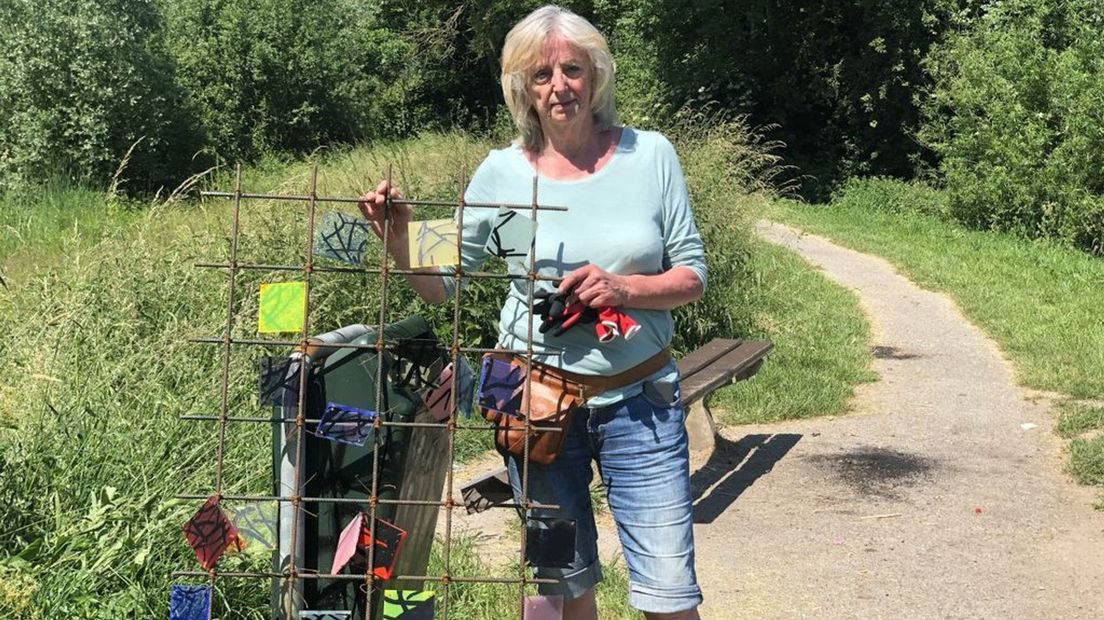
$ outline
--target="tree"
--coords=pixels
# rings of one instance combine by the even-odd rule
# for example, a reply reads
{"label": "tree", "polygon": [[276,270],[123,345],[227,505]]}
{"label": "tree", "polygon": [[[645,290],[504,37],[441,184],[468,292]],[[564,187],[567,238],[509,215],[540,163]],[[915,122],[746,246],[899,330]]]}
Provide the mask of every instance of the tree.
{"label": "tree", "polygon": [[56,174],[78,181],[106,182],[128,151],[138,140],[125,174],[137,187],[150,188],[179,177],[198,143],[180,92],[174,84],[172,66],[160,43],[161,15],[149,0],[0,0],[0,37],[5,43],[0,54],[0,139],[0,189],[8,189]]}

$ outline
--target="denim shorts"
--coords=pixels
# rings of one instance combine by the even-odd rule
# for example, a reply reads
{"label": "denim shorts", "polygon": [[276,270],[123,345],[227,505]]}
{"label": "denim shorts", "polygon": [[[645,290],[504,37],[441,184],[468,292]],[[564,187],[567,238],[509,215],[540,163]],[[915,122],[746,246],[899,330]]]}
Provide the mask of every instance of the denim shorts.
{"label": "denim shorts", "polygon": [[[539,584],[541,594],[562,594],[567,601],[582,595],[602,579],[598,560],[597,535],[589,491],[592,474],[591,460],[596,460],[617,529],[630,578],[629,603],[640,611],[668,613],[694,608],[703,601],[694,570],[693,522],[685,412],[678,400],[677,388],[666,398],[653,389],[606,407],[577,411],[561,454],[550,466],[528,465],[528,496],[535,502],[560,505],[558,510],[532,509],[531,517],[565,517],[577,520],[575,557],[570,568],[533,567],[536,578],[557,579],[556,584]],[[506,460],[515,495],[520,499],[520,462],[512,456]]]}

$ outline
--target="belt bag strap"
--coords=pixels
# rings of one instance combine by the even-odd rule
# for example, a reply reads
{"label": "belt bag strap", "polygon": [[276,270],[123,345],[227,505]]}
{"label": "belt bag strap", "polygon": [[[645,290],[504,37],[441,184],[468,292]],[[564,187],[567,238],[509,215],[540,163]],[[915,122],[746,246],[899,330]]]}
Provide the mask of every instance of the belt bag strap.
{"label": "belt bag strap", "polygon": [[580,374],[566,371],[544,364],[534,364],[532,371],[534,379],[546,382],[550,379],[554,381],[572,383],[580,386],[584,400],[600,393],[633,384],[655,373],[667,365],[671,357],[669,348],[665,347],[654,355],[637,365],[620,373],[608,376]]}

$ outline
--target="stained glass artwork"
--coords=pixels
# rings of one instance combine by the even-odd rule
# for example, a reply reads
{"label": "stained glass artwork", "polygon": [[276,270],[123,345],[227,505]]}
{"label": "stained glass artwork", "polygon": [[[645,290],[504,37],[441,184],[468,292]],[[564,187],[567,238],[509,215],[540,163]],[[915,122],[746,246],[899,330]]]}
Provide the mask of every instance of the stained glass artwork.
{"label": "stained glass artwork", "polygon": [[[423,394],[423,399],[434,418],[439,422],[448,419],[457,406],[466,417],[470,417],[472,412],[472,402],[474,395],[474,373],[465,359],[461,356],[459,363],[460,372],[454,377],[452,364],[447,365]],[[459,386],[459,400],[453,398],[454,391]]]}
{"label": "stained glass artwork", "polygon": [[260,288],[260,296],[258,314],[258,333],[268,333],[297,332],[303,329],[306,300],[306,282],[285,282],[283,283],[261,283]]}
{"label": "stained glass artwork", "polygon": [[277,505],[272,502],[257,502],[230,509],[230,520],[237,532],[238,536],[247,543],[256,543],[270,549],[275,549],[277,540]]}
{"label": "stained glass artwork", "polygon": [[226,551],[232,547],[240,551],[244,546],[244,542],[238,535],[236,529],[221,508],[218,496],[211,496],[182,528],[184,534],[189,544],[195,552],[196,558],[205,570],[211,570]]}
{"label": "stained glass artwork", "polygon": [[490,235],[485,247],[489,254],[523,266],[528,258],[530,250],[537,228],[536,222],[516,211],[502,207],[496,215]]}
{"label": "stained glass artwork", "polygon": [[452,265],[459,265],[458,242],[458,229],[455,222],[450,219],[414,221],[408,223],[408,227],[410,254],[410,267],[414,268]]}
{"label": "stained glass artwork", "polygon": [[263,406],[298,406],[299,377],[299,362],[288,357],[263,357],[258,360],[258,401]]}
{"label": "stained glass artwork", "polygon": [[435,591],[401,590],[385,590],[383,598],[383,620],[433,620]]}
{"label": "stained glass artwork", "polygon": [[[367,566],[368,549],[373,543],[372,533],[364,513],[359,513],[341,532],[331,568],[331,574],[337,574],[352,560],[363,568]],[[375,523],[375,541],[373,562],[374,566],[373,575],[381,579],[390,579],[398,559],[402,544],[407,536],[406,531],[386,521],[376,518]]]}
{"label": "stained glass artwork", "polygon": [[477,403],[481,407],[517,417],[520,408],[524,384],[524,369],[513,365],[506,361],[486,355],[483,359],[480,375],[479,387],[476,394]]}
{"label": "stained glass artwork", "polygon": [[441,371],[435,382],[436,386],[429,389],[423,394],[423,399],[431,415],[438,421],[444,421],[450,417],[453,409],[453,401],[452,397],[454,384],[453,379],[453,366],[450,364]]}
{"label": "stained glass artwork", "polygon": [[334,259],[352,265],[361,265],[370,234],[368,223],[362,218],[339,212],[326,212],[317,226],[314,246],[314,254],[319,257]]}
{"label": "stained glass artwork", "polygon": [[562,620],[563,610],[563,595],[534,595],[525,597],[523,620]]}
{"label": "stained glass artwork", "polygon": [[375,412],[370,410],[329,402],[326,406],[318,424],[311,432],[316,436],[349,445],[362,446],[373,436],[375,431],[373,424],[377,416]]}
{"label": "stained glass artwork", "polygon": [[210,616],[211,596],[211,587],[207,585],[175,585],[170,585],[169,620],[209,620]]}
{"label": "stained glass artwork", "polygon": [[348,525],[341,532],[335,552],[330,572],[333,574],[338,574],[356,553],[359,540],[359,534],[366,515],[362,513],[358,513]]}
{"label": "stained glass artwork", "polygon": [[574,519],[551,517],[530,517],[526,524],[526,559],[530,565],[551,568],[569,568],[575,556],[576,540],[576,523]]}
{"label": "stained glass artwork", "polygon": [[513,492],[509,482],[506,470],[503,469],[475,480],[461,489],[462,497],[467,510],[468,514],[482,512],[494,506],[507,503],[513,501]]}
{"label": "stained glass artwork", "polygon": [[299,620],[350,620],[352,617],[352,612],[339,610],[301,610],[298,614]]}
{"label": "stained glass artwork", "polygon": [[[407,536],[407,532],[393,524],[378,518],[375,521],[375,544],[373,562],[374,566],[373,575],[384,580],[391,578],[398,560],[402,545]],[[360,538],[360,546],[366,562],[367,558],[367,549],[373,542],[371,530],[367,527],[367,523],[363,523]]]}
{"label": "stained glass artwork", "polygon": [[394,357],[396,361],[396,375],[398,384],[411,390],[418,391],[436,386],[434,379],[440,374],[443,364],[440,344],[434,339],[402,339],[397,344],[394,351]]}
{"label": "stained glass artwork", "polygon": [[473,370],[465,358],[459,357],[458,389],[457,406],[467,419],[471,417],[473,410],[473,404],[475,389],[475,375]]}

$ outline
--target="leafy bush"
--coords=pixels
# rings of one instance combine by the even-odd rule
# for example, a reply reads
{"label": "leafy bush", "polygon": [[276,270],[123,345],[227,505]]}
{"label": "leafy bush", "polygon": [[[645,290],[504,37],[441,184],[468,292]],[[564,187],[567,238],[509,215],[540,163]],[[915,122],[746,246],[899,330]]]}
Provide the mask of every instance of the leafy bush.
{"label": "leafy bush", "polygon": [[1057,237],[1096,253],[1104,252],[1104,135],[1099,131],[1104,121],[1104,6],[1093,0],[1015,0],[994,4],[971,30],[952,37],[928,59],[928,68],[937,85],[926,107],[926,121],[920,136],[942,157],[941,168],[953,216],[971,226],[1011,231],[1030,237]]}
{"label": "leafy bush", "polygon": [[948,215],[947,195],[919,181],[904,181],[897,179],[878,177],[871,178],[851,178],[833,193],[831,206],[842,208],[866,208],[894,213],[904,213],[915,212],[944,217]]}
{"label": "leafy bush", "polygon": [[786,158],[804,173],[802,192],[811,198],[823,198],[835,184],[852,174],[877,174],[909,177],[926,152],[910,135],[920,124],[916,96],[929,84],[920,64],[929,47],[965,14],[959,7],[978,4],[977,0],[928,0],[895,4],[873,0],[819,3],[774,0],[735,3],[724,1],[643,0],[618,3],[594,2],[614,37],[614,44],[629,97],[627,109],[635,120],[666,115],[668,111],[715,102],[730,113],[748,113],[753,123],[776,125],[768,135],[787,143]]}
{"label": "leafy bush", "polygon": [[[702,301],[675,310],[676,334],[672,345],[677,352],[686,353],[716,337],[729,338],[749,334],[752,323],[751,308],[755,306],[756,276],[751,266],[752,243],[750,238],[751,218],[758,201],[767,200],[778,194],[775,184],[784,170],[777,152],[779,143],[764,140],[760,130],[750,127],[743,117],[728,117],[684,110],[676,115],[676,120],[666,133],[674,138],[690,191],[695,218],[703,239],[709,273],[709,283]],[[788,191],[784,184],[779,190]]]}
{"label": "leafy bush", "polygon": [[306,152],[329,143],[396,134],[404,100],[401,83],[389,78],[399,73],[411,45],[394,36],[376,22],[375,12],[346,0],[251,0],[227,3],[216,0],[183,0],[165,3],[167,45],[177,66],[179,81],[198,111],[211,149],[227,161],[248,161],[270,151]]}
{"label": "leafy bush", "polygon": [[150,0],[8,0],[0,4],[0,37],[4,42],[0,57],[0,180],[0,192],[53,176],[105,184],[134,143],[141,141],[132,153],[126,173],[141,188],[154,187],[178,179],[198,145],[189,114],[174,83],[172,65],[155,35],[160,30],[160,15]]}

